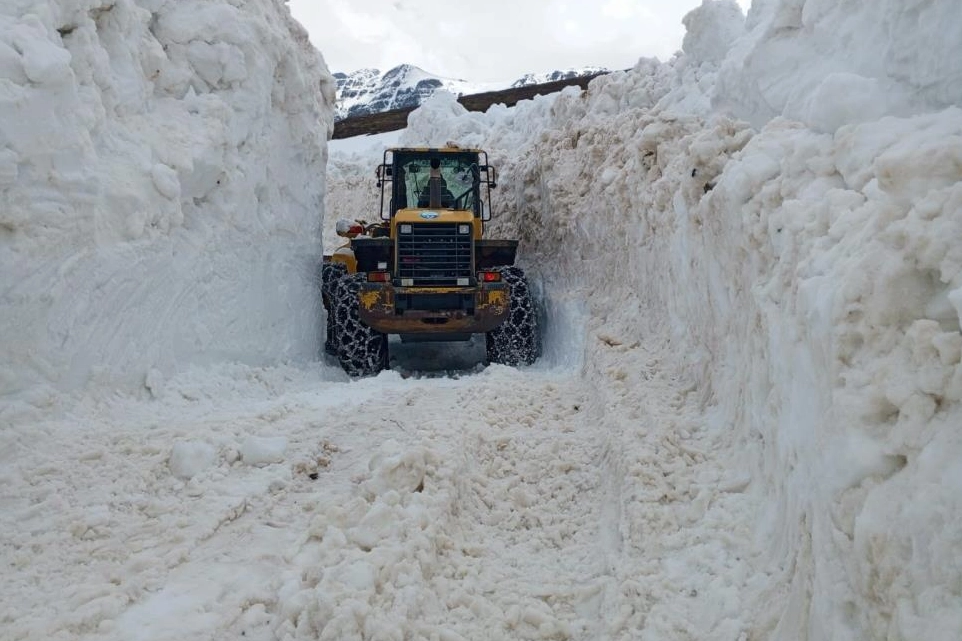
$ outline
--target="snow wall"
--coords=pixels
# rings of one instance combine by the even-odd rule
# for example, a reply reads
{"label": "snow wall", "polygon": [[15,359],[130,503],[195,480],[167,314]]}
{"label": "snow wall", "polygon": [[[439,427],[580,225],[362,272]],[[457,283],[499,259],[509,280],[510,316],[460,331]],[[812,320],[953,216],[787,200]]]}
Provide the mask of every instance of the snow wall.
{"label": "snow wall", "polygon": [[930,109],[962,104],[962,79],[959,62],[962,51],[962,22],[958,3],[947,0],[857,0],[842,2],[835,0],[755,0],[748,15],[749,34],[732,48],[721,66],[715,107],[732,111],[758,127],[779,114],[803,121],[819,131],[832,132],[843,124],[877,119],[886,115],[908,115]]}
{"label": "snow wall", "polygon": [[0,395],[77,388],[91,382],[124,387],[161,384],[164,376],[193,364],[227,361],[255,364],[317,357],[314,269],[319,256],[327,141],[332,123],[334,85],[323,60],[280,0],[209,1],[191,0],[8,0],[0,10],[0,303]]}
{"label": "snow wall", "polygon": [[[402,145],[439,145],[449,141],[487,149],[501,173],[493,235],[522,238],[521,260],[543,296],[549,350],[556,366],[578,368],[601,400],[642,374],[630,365],[634,348],[651,340],[668,346],[658,368],[690,382],[733,472],[744,474],[744,488],[759,505],[755,527],[757,577],[748,580],[760,604],[751,615],[759,639],[962,639],[962,561],[954,551],[962,548],[962,333],[962,97],[959,93],[962,64],[955,0],[922,3],[789,1],[755,2],[746,21],[734,2],[707,2],[686,17],[685,52],[666,64],[642,59],[633,70],[596,79],[585,94],[575,89],[481,114],[465,112],[451,96],[439,95],[411,115]],[[551,325],[575,304],[585,313],[583,360],[565,361],[557,355],[571,344]],[[355,180],[335,179],[327,197],[362,208],[346,217],[377,211],[373,191],[365,204]],[[610,416],[614,453],[619,439],[633,438],[624,417]],[[348,155],[331,162],[345,177],[360,160]],[[633,461],[614,462],[628,475]],[[347,184],[354,199],[338,199]]]}

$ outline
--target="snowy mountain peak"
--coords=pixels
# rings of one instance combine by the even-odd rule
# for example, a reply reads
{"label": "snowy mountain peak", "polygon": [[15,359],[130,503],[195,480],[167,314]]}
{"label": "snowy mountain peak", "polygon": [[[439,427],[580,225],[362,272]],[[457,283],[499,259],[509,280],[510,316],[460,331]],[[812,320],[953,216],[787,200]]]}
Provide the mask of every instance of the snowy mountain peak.
{"label": "snowy mountain peak", "polygon": [[348,74],[339,72],[333,74],[337,84],[336,119],[340,119],[417,106],[439,90],[445,90],[459,96],[573,78],[596,73],[605,69],[590,67],[540,73],[530,73],[513,82],[493,82],[481,83],[437,76],[411,64],[402,64],[382,73],[378,69],[365,68]]}
{"label": "snowy mountain peak", "polygon": [[583,76],[609,72],[609,69],[601,67],[584,67],[580,68],[570,69],[539,73],[530,73],[526,74],[511,84],[512,88],[572,79],[581,77]]}
{"label": "snowy mountain peak", "polygon": [[402,64],[382,73],[377,69],[366,68],[348,74],[342,73],[333,74],[337,84],[337,96],[336,117],[339,119],[416,106],[436,91],[443,88],[456,93],[462,93],[468,86],[465,81],[442,79],[410,64]]}

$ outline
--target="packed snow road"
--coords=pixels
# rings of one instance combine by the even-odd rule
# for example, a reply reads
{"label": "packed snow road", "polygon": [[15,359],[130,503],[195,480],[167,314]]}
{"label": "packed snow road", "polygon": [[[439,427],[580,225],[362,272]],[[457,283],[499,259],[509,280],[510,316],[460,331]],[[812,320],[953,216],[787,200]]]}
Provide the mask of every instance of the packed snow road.
{"label": "packed snow road", "polygon": [[2,557],[11,561],[0,589],[0,625],[5,639],[444,639],[738,639],[750,622],[743,601],[751,580],[746,553],[750,517],[742,482],[712,456],[716,434],[700,412],[696,394],[659,369],[659,359],[641,345],[625,346],[599,342],[613,357],[589,376],[563,369],[490,367],[455,377],[402,376],[397,370],[351,383],[335,370],[225,368],[188,373],[153,390],[158,398],[83,400],[56,421],[20,415],[2,445]]}

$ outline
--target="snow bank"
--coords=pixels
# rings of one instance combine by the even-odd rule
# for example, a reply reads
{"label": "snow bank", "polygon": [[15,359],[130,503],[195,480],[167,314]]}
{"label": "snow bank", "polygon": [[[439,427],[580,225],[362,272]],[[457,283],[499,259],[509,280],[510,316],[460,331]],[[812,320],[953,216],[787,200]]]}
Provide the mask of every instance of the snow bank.
{"label": "snow bank", "polygon": [[[642,61],[633,71],[594,83],[586,94],[571,91],[503,113],[467,114],[435,99],[412,114],[403,140],[428,145],[446,139],[498,150],[501,177],[494,234],[522,238],[522,260],[550,305],[580,298],[589,312],[584,369],[586,383],[599,389],[638,366],[625,359],[614,370],[608,353],[652,340],[670,346],[659,367],[689,381],[722,445],[717,454],[748,475],[745,487],[758,504],[753,564],[769,581],[742,585],[759,603],[751,628],[774,638],[897,639],[958,638],[962,633],[962,565],[950,551],[961,546],[962,441],[956,428],[962,421],[962,257],[956,240],[962,236],[962,111],[945,105],[958,101],[957,38],[948,1],[905,8],[889,2],[870,10],[867,3],[758,2],[749,15],[749,31],[718,67],[718,42],[685,41],[689,53],[664,66]],[[700,96],[713,96],[761,127],[707,112]],[[737,29],[736,15],[705,15]],[[938,60],[916,44],[932,41]],[[621,417],[611,416],[611,429],[623,429]],[[903,47],[883,45],[889,35]]]}
{"label": "snow bank", "polygon": [[962,580],[962,566],[946,551],[959,546],[962,442],[955,427],[962,421],[962,372],[959,331],[962,261],[955,239],[962,237],[961,112],[953,108],[942,113],[843,127],[834,138],[779,119],[757,133],[731,120],[626,112],[604,121],[587,117],[547,132],[503,174],[503,211],[515,212],[506,235],[521,237],[526,266],[543,284],[549,300],[581,293],[592,313],[588,326],[586,380],[599,384],[609,376],[601,352],[647,340],[668,341],[678,361],[660,364],[689,378],[717,430],[725,432],[735,468],[750,472],[761,509],[756,530],[758,565],[775,577],[763,598],[777,607],[760,611],[755,625],[779,638],[956,638],[962,631],[959,597],[952,586]]}
{"label": "snow bank", "polygon": [[185,366],[233,359],[250,363],[314,357],[316,340],[312,271],[318,257],[327,133],[332,122],[333,82],[322,60],[282,3],[272,0],[221,2],[16,0],[0,10],[0,262],[4,285],[0,294],[0,395],[33,390],[27,398],[40,403],[44,386],[70,390],[92,381],[127,387],[142,384],[149,371],[154,385]]}

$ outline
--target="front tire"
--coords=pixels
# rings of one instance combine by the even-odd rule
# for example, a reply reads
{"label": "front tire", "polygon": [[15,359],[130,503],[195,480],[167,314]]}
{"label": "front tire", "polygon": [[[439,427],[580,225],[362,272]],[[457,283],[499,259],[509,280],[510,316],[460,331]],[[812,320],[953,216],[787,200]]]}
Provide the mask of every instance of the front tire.
{"label": "front tire", "polygon": [[489,363],[505,364],[510,366],[529,365],[534,363],[540,355],[541,345],[536,310],[527,280],[521,268],[512,266],[495,268],[501,273],[502,281],[509,285],[509,314],[505,321],[496,328],[486,334],[486,352]]}
{"label": "front tire", "polygon": [[323,262],[321,269],[321,288],[322,302],[326,312],[326,336],[324,349],[327,354],[336,356],[336,344],[334,338],[334,324],[333,319],[334,315],[333,304],[335,290],[339,280],[347,274],[347,266],[340,262]]}
{"label": "front tire", "polygon": [[359,317],[359,290],[362,283],[366,281],[366,273],[344,275],[338,280],[333,297],[333,314],[334,320],[332,341],[335,353],[341,366],[347,374],[353,377],[373,376],[388,367],[388,335],[376,331],[362,322]]}

